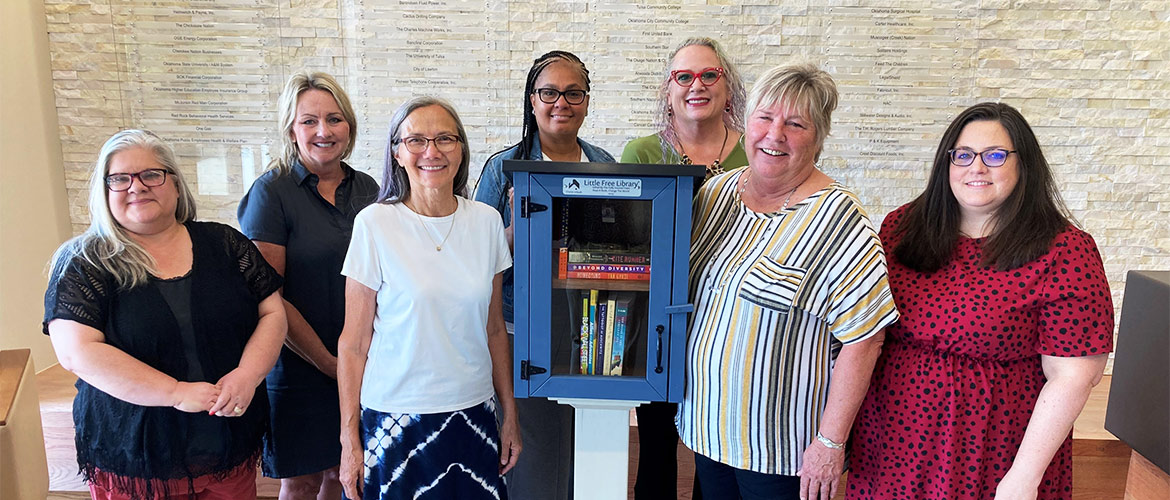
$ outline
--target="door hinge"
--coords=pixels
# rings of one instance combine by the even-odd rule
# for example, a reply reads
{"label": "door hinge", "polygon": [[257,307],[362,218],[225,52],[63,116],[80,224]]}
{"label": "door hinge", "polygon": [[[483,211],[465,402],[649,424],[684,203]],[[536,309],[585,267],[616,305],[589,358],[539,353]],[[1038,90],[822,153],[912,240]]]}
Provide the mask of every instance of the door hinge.
{"label": "door hinge", "polygon": [[548,209],[547,205],[532,202],[528,196],[522,196],[520,202],[520,218],[528,218],[531,213],[545,211]]}
{"label": "door hinge", "polygon": [[527,360],[521,360],[521,371],[520,378],[523,380],[528,380],[531,375],[546,373],[548,369],[530,364]]}

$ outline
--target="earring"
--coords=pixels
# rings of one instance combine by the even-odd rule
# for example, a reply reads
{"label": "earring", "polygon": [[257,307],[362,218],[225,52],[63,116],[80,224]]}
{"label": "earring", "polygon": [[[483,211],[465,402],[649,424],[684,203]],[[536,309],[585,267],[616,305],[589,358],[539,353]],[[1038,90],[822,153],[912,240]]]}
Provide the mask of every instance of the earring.
{"label": "earring", "polygon": [[667,115],[669,116],[673,116],[673,110],[672,106],[668,105]]}
{"label": "earring", "polygon": [[731,104],[727,104],[725,108],[725,112],[731,113],[730,112],[732,111],[730,105]]}

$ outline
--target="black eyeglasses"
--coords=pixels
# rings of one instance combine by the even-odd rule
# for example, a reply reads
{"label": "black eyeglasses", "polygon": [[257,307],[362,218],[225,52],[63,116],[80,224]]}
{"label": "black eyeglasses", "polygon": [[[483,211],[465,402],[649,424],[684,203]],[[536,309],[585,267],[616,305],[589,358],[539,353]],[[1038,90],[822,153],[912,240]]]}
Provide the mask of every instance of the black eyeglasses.
{"label": "black eyeglasses", "polygon": [[452,135],[440,135],[432,139],[421,136],[410,136],[399,140],[399,143],[403,144],[410,153],[417,154],[422,154],[427,148],[429,143],[433,142],[437,150],[444,153],[453,152],[461,141],[459,137]]}
{"label": "black eyeglasses", "polygon": [[541,101],[548,104],[554,104],[562,95],[568,104],[577,105],[583,103],[588,93],[587,91],[578,89],[573,89],[562,91],[552,88],[540,88],[533,91]]}
{"label": "black eyeglasses", "polygon": [[133,183],[133,179],[137,178],[142,185],[148,187],[156,187],[164,184],[170,171],[166,169],[147,169],[136,173],[124,173],[110,174],[105,177],[105,181],[109,190],[117,192],[127,191]]}
{"label": "black eyeglasses", "polygon": [[673,80],[679,85],[683,87],[691,87],[696,80],[702,82],[706,87],[714,84],[724,75],[724,68],[720,67],[712,67],[704,69],[697,73],[687,70],[675,70],[670,73]]}
{"label": "black eyeglasses", "polygon": [[1006,161],[1009,155],[1018,151],[999,148],[992,148],[978,152],[968,148],[958,148],[947,150],[951,163],[957,166],[968,166],[972,165],[976,157],[980,157],[984,165],[988,167],[998,167],[1003,165]]}

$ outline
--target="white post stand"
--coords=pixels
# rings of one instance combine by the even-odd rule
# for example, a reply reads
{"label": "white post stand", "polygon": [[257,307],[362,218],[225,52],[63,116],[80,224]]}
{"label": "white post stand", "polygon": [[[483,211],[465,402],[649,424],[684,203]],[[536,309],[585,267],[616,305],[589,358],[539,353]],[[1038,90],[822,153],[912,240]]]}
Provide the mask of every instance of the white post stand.
{"label": "white post stand", "polygon": [[575,410],[574,469],[574,499],[623,500],[628,499],[629,429],[629,410],[646,402],[639,401],[582,399],[571,398],[551,398],[559,403],[573,406]]}

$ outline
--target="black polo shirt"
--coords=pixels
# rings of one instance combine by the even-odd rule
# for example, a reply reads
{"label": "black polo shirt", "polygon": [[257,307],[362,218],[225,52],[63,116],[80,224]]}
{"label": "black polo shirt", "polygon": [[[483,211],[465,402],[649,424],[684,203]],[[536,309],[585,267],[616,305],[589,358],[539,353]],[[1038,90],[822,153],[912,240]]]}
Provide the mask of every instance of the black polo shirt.
{"label": "black polo shirt", "polygon": [[[258,177],[240,202],[237,215],[242,232],[250,239],[284,246],[286,250],[284,298],[296,308],[318,335],[329,352],[336,355],[338,339],[344,323],[345,305],[345,278],[340,273],[350,240],[356,214],[374,201],[379,188],[372,177],[342,164],[345,177],[335,191],[335,203],[331,204],[317,191],[318,177],[298,162],[283,176],[274,168]],[[269,389],[310,385],[335,385],[333,381],[287,348],[283,348],[279,359],[268,379]]]}

